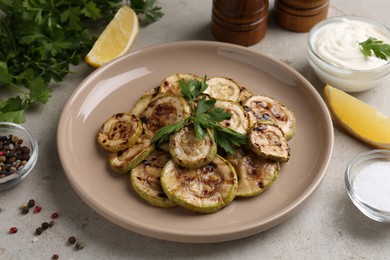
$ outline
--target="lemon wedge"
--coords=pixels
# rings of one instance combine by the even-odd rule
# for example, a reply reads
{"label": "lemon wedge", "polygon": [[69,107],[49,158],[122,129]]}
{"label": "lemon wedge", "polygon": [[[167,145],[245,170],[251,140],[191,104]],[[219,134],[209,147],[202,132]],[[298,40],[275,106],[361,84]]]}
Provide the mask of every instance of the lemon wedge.
{"label": "lemon wedge", "polygon": [[122,6],[101,34],[88,54],[86,55],[85,60],[90,66],[97,68],[128,52],[133,44],[139,31],[139,27],[138,18],[134,10],[127,6]]}
{"label": "lemon wedge", "polygon": [[324,89],[324,99],[336,123],[337,123],[350,134],[360,140],[368,144],[377,148],[390,149],[390,118],[381,113],[380,111],[373,107],[342,91],[327,84]]}

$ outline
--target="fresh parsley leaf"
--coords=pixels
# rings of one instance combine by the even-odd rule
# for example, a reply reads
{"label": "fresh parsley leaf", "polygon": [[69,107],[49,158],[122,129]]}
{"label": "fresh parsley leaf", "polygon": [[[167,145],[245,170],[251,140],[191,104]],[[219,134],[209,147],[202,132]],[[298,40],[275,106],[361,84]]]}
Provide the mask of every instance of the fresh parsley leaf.
{"label": "fresh parsley leaf", "polygon": [[[157,6],[155,0],[136,0],[130,1],[108,0],[87,0],[83,1],[73,0],[58,0],[54,1],[34,0],[0,0],[0,88],[6,88],[15,94],[15,98],[8,99],[0,97],[0,121],[11,121],[20,123],[24,121],[24,111],[31,105],[37,102],[46,103],[51,95],[50,82],[61,81],[70,73],[70,65],[78,65],[92,47],[96,39],[92,32],[96,32],[97,26],[110,22],[122,4],[135,5],[133,9],[140,8],[138,11],[142,13],[149,22],[159,19],[162,15],[161,8]],[[23,101],[21,106],[15,106],[18,97]]]}
{"label": "fresh parsley leaf", "polygon": [[[203,139],[207,133],[208,129],[213,130],[215,142],[228,153],[233,154],[235,153],[234,149],[239,146],[247,143],[247,136],[230,129],[219,125],[217,123],[231,118],[232,114],[224,111],[224,109],[215,107],[217,99],[206,99],[206,97],[201,97],[197,102],[195,112],[187,118],[175,124],[165,126],[158,131],[152,139],[152,143],[156,143],[160,144],[169,140],[170,135],[175,133],[181,129],[187,123],[192,123],[196,137],[199,140]],[[189,102],[193,102],[207,87],[206,81],[207,77],[205,76],[203,81],[192,80],[186,81],[182,79],[179,82],[180,89],[182,94]]]}
{"label": "fresh parsley leaf", "polygon": [[205,113],[210,112],[211,109],[213,109],[216,102],[216,101],[217,100],[213,99],[206,100],[206,97],[202,97],[198,102],[197,107],[195,112],[195,116],[198,116]]}
{"label": "fresh parsley leaf", "polygon": [[214,137],[217,144],[224,150],[228,153],[231,154],[235,154],[235,150],[234,149],[238,147],[247,143],[247,139],[246,135],[237,132],[228,128],[224,127],[222,127],[218,125],[218,126],[214,127]]}
{"label": "fresh parsley leaf", "polygon": [[201,82],[197,80],[191,79],[187,81],[183,80],[185,79],[180,79],[179,82],[179,86],[181,90],[182,95],[190,102],[191,102],[202,93],[206,90],[208,86],[205,82],[206,80],[206,76],[202,82]]}
{"label": "fresh parsley leaf", "polygon": [[161,10],[161,7],[156,5],[156,0],[130,0],[131,6],[132,8],[137,14],[141,19],[141,23],[142,23],[146,25],[150,24],[156,21],[161,18],[164,14]]}
{"label": "fresh parsley leaf", "polygon": [[373,54],[377,57],[386,61],[389,56],[390,58],[390,44],[386,44],[381,40],[379,40],[373,37],[369,37],[366,41],[362,42],[359,42],[359,43],[361,50],[364,54],[364,55],[369,57]]}
{"label": "fresh parsley leaf", "polygon": [[212,121],[219,122],[226,120],[231,118],[232,114],[229,112],[225,112],[225,110],[221,108],[213,108],[208,114],[210,117]]}
{"label": "fresh parsley leaf", "polygon": [[171,134],[173,134],[177,132],[182,128],[183,128],[186,121],[187,120],[182,120],[177,123],[169,125],[167,125],[158,130],[151,140],[151,143],[154,143],[161,144],[168,141]]}

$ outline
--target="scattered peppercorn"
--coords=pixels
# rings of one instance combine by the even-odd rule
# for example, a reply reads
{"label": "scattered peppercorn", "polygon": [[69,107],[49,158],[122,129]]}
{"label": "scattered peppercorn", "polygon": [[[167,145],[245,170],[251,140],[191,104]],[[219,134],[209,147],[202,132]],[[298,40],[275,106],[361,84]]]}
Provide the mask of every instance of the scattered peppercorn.
{"label": "scattered peppercorn", "polygon": [[53,219],[57,219],[58,218],[58,214],[59,213],[55,212],[51,214],[51,218]]}
{"label": "scattered peppercorn", "polygon": [[26,206],[22,206],[21,208],[22,212],[22,214],[28,214],[29,210],[30,209]]}
{"label": "scattered peppercorn", "polygon": [[41,208],[42,209],[39,205],[36,205],[34,208],[34,213],[38,213],[41,212]]}
{"label": "scattered peppercorn", "polygon": [[27,146],[22,146],[23,140],[11,134],[8,136],[0,136],[0,178],[6,177],[12,174],[16,174],[27,162],[30,158],[30,150]]}
{"label": "scattered peppercorn", "polygon": [[68,239],[68,243],[70,244],[74,244],[76,242],[76,238],[74,236],[70,236]]}
{"label": "scattered peppercorn", "polygon": [[10,234],[14,234],[18,231],[16,227],[11,227],[9,231]]}
{"label": "scattered peppercorn", "polygon": [[55,260],[59,259],[59,256],[57,254],[53,254],[52,259]]}
{"label": "scattered peppercorn", "polygon": [[42,227],[38,227],[35,232],[37,236],[38,235],[41,235],[43,231],[43,228]]}
{"label": "scattered peppercorn", "polygon": [[54,221],[50,221],[48,225],[51,229],[52,225],[53,227],[55,222]]}
{"label": "scattered peppercorn", "polygon": [[81,242],[77,242],[75,245],[76,249],[80,250],[84,248],[84,244]]}
{"label": "scattered peppercorn", "polygon": [[46,230],[49,226],[49,223],[47,222],[43,222],[41,225],[41,227],[44,229],[42,230]]}
{"label": "scattered peppercorn", "polygon": [[30,199],[28,202],[27,206],[29,207],[27,208],[31,208],[35,206],[35,200],[34,199]]}

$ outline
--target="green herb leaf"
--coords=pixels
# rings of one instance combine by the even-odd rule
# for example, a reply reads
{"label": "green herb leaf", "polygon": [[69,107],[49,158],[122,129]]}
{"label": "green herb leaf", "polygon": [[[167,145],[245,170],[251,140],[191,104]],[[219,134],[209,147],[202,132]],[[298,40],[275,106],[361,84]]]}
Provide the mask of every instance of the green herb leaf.
{"label": "green herb leaf", "polygon": [[224,150],[228,153],[231,154],[235,154],[235,150],[233,150],[241,145],[247,144],[247,136],[225,127],[222,127],[218,125],[218,126],[214,127],[214,137],[217,144]]}
{"label": "green herb leaf", "polygon": [[197,80],[191,79],[187,81],[183,79],[179,80],[179,86],[181,90],[182,95],[190,102],[191,102],[202,93],[207,89],[206,79],[206,75],[204,79],[201,83]]}
{"label": "green herb leaf", "polygon": [[362,42],[359,42],[359,43],[361,50],[364,54],[365,55],[369,57],[373,54],[377,57],[386,61],[389,56],[390,58],[390,45],[388,44],[382,43],[384,42],[373,37],[369,37],[366,41]]}
{"label": "green herb leaf", "polygon": [[171,134],[173,134],[177,132],[182,128],[183,128],[186,121],[187,120],[182,120],[177,123],[169,125],[167,125],[158,130],[151,140],[151,143],[154,143],[161,144],[168,141]]}
{"label": "green herb leaf", "polygon": [[[24,120],[24,110],[36,102],[45,103],[49,100],[51,93],[50,82],[57,81],[62,81],[64,77],[70,73],[70,65],[77,65],[83,60],[86,54],[92,47],[96,39],[89,31],[96,31],[96,25],[101,26],[110,21],[124,2],[116,0],[89,0],[85,1],[69,0],[46,1],[42,0],[0,0],[0,88],[6,88],[11,91],[11,95],[20,96],[23,104],[19,109],[15,108],[17,98],[12,99],[0,99],[0,103],[3,110],[0,110],[0,117],[2,121],[12,121],[20,123]],[[162,14],[159,7],[155,6],[155,0],[134,0],[135,4],[139,6],[148,21],[157,20]],[[131,1],[125,1],[129,6]],[[93,22],[99,19],[99,23]]]}
{"label": "green herb leaf", "polygon": [[156,21],[161,18],[164,14],[161,10],[161,7],[156,5],[156,0],[130,0],[131,5],[132,9],[136,12],[139,17],[143,19],[140,21],[146,25],[150,24]]}

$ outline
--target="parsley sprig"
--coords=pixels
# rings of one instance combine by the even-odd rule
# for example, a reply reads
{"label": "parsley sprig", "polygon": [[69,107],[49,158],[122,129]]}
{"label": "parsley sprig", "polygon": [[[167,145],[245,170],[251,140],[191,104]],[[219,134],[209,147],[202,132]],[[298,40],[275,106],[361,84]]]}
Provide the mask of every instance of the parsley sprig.
{"label": "parsley sprig", "polygon": [[[107,24],[113,17],[122,4],[120,0],[57,0],[53,1],[31,0],[0,0],[0,121],[9,121],[22,124],[25,120],[24,112],[32,105],[38,103],[47,103],[51,96],[52,90],[50,83],[62,81],[66,75],[71,73],[70,66],[79,64],[91,48],[96,39],[92,32]],[[155,21],[162,16],[161,8],[155,5],[155,0],[130,0],[125,3],[135,9],[136,13],[145,18],[145,24]]]}
{"label": "parsley sprig", "polygon": [[[205,137],[208,129],[212,129],[214,134],[214,139],[219,146],[228,153],[233,154],[235,153],[234,148],[247,143],[247,139],[246,135],[237,132],[233,130],[219,125],[218,123],[224,120],[231,118],[232,114],[224,111],[224,109],[215,107],[216,99],[207,99],[203,95],[197,102],[195,111],[189,117],[174,124],[168,125],[163,127],[156,133],[152,139],[152,143],[160,144],[168,141],[170,136],[171,135],[177,132],[187,124],[192,124],[197,138],[199,140]],[[179,84],[182,95],[191,103],[196,102],[194,101],[207,87],[206,76],[203,81],[192,80],[186,81],[180,79]]]}
{"label": "parsley sprig", "polygon": [[361,50],[364,54],[364,55],[369,57],[373,54],[377,57],[386,61],[389,56],[390,58],[390,44],[386,44],[381,40],[379,40],[373,37],[369,37],[366,41],[362,42],[359,42],[359,43]]}

